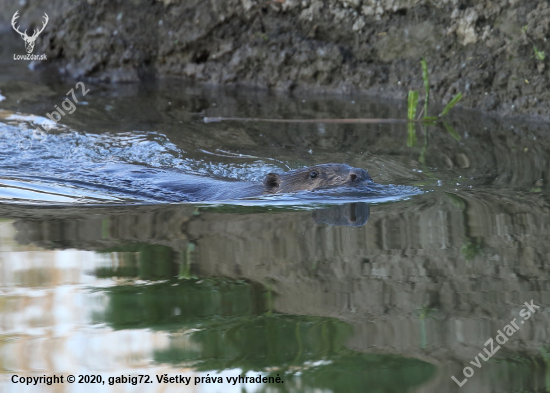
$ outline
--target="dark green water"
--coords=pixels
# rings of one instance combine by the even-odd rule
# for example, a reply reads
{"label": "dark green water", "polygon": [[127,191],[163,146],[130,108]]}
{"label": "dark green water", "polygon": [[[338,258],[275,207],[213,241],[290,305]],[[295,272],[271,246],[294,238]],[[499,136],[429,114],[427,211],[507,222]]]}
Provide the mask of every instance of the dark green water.
{"label": "dark green water", "polygon": [[[149,375],[155,383],[138,385],[139,391],[264,392],[545,392],[550,390],[549,287],[550,223],[548,195],[550,145],[547,125],[505,121],[455,110],[445,125],[417,128],[415,146],[409,146],[406,125],[275,124],[247,122],[203,123],[203,116],[294,118],[406,117],[405,104],[358,97],[292,97],[242,89],[216,89],[179,81],[158,81],[150,84],[106,86],[86,82],[87,96],[44,137],[31,133],[64,99],[76,82],[58,77],[51,70],[30,72],[26,63],[12,61],[12,35],[0,38],[0,144],[0,359],[2,391],[45,391],[46,386],[24,387],[11,381],[12,376],[101,375],[106,382],[108,377]],[[367,195],[303,195],[255,201],[192,204],[175,202],[160,191],[156,199],[139,199],[147,185],[107,177],[103,168],[116,162],[158,169],[165,175],[178,171],[218,178],[259,181],[265,173],[327,162],[341,162],[367,169],[382,191]],[[519,327],[487,362],[479,359],[486,343],[515,318]],[[52,391],[138,391],[131,383],[111,386],[107,382],[99,387],[93,384],[56,385]],[[223,377],[223,383],[201,382],[194,386],[159,385],[156,375],[192,377]],[[234,383],[225,379],[241,376],[280,377],[284,383]],[[464,381],[463,367],[471,367],[473,374],[461,388],[450,377]],[[540,307],[527,319],[521,313],[531,301]]]}

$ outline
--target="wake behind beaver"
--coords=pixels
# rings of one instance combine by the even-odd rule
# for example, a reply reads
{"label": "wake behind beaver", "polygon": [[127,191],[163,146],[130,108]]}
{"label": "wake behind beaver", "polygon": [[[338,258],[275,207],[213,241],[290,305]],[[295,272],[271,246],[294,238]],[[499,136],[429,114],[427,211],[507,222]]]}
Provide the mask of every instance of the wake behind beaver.
{"label": "wake behind beaver", "polygon": [[417,188],[404,186],[386,186],[374,183],[366,170],[352,167],[346,164],[329,163],[296,169],[285,172],[271,172],[265,175],[262,181],[244,181],[216,178],[205,174],[191,173],[171,168],[157,168],[148,166],[122,163],[109,163],[105,164],[94,164],[85,168],[68,169],[49,175],[15,174],[0,178],[0,198],[10,202],[25,203],[69,204],[78,203],[92,204],[179,203],[219,202],[235,204],[303,205],[339,204],[364,201],[368,202],[400,199],[421,192]]}
{"label": "wake behind beaver", "polygon": [[373,182],[367,170],[340,163],[322,164],[285,171],[279,170],[273,164],[279,160],[236,156],[238,163],[212,153],[200,151],[202,157],[197,157],[197,151],[184,151],[173,143],[164,135],[156,132],[104,133],[99,135],[62,129],[24,151],[18,148],[17,140],[29,136],[32,130],[21,125],[0,122],[0,144],[5,147],[0,152],[0,200],[11,203],[54,205],[75,204],[146,204],[169,203],[217,203],[245,205],[292,205],[299,209],[320,205],[397,200],[421,192],[418,188],[403,186],[383,186]]}

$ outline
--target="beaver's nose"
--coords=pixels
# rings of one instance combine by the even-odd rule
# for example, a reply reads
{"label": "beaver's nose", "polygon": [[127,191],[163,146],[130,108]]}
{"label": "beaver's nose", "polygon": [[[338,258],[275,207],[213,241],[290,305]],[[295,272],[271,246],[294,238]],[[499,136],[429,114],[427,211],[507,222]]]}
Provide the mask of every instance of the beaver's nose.
{"label": "beaver's nose", "polygon": [[349,177],[351,182],[357,183],[368,180],[372,180],[371,179],[367,171],[359,168],[353,168],[350,172],[350,173]]}

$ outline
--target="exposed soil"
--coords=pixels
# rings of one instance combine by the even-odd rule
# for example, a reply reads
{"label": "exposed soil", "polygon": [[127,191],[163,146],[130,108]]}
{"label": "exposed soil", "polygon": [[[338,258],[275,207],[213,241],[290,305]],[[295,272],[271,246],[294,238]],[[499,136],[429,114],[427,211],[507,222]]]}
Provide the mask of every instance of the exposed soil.
{"label": "exposed soil", "polygon": [[46,11],[50,17],[50,23],[39,38],[34,54],[46,53],[50,62],[55,62],[61,71],[73,77],[109,82],[131,82],[152,76],[183,76],[213,84],[242,84],[288,91],[313,90],[350,93],[359,92],[403,99],[410,89],[423,90],[420,60],[425,55],[429,66],[432,101],[443,105],[457,92],[463,92],[463,106],[506,115],[528,115],[550,120],[550,71],[547,66],[550,47],[546,37],[550,31],[550,2],[534,0],[499,0],[478,2],[465,0],[212,0],[115,1],[109,0],[67,1],[37,1],[24,5],[5,0],[0,0],[3,14],[0,18],[1,28],[9,28],[11,16],[19,8],[21,26],[40,25],[39,18]]}

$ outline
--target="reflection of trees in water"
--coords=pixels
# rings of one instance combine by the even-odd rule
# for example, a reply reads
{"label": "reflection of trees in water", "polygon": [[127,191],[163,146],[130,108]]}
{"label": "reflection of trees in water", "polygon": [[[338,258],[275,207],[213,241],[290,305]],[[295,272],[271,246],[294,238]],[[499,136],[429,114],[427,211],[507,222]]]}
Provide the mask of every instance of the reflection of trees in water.
{"label": "reflection of trees in water", "polygon": [[481,238],[472,236],[470,226],[469,211],[470,207],[467,201],[459,196],[452,193],[446,193],[446,195],[450,200],[452,205],[460,209],[463,217],[464,239],[464,243],[460,250],[461,253],[468,262],[473,259],[478,255],[483,253]]}
{"label": "reflection of trees in water", "polygon": [[261,315],[266,312],[265,303],[265,291],[261,285],[238,280],[220,279],[205,279],[177,280],[172,278],[165,282],[140,285],[122,285],[104,290],[110,299],[106,310],[94,316],[96,320],[106,322],[115,329],[136,328],[147,328],[168,330],[173,329],[200,327],[211,318],[254,316]]}
{"label": "reflection of trees in water", "polygon": [[[265,371],[265,375],[282,376],[285,384],[278,387],[287,389],[298,383],[304,388],[322,388],[334,391],[347,387],[351,391],[361,391],[360,387],[371,386],[386,392],[401,392],[428,381],[435,374],[435,367],[425,362],[393,355],[362,354],[348,349],[346,345],[353,333],[352,327],[346,323],[330,318],[267,314],[267,298],[265,289],[257,284],[237,280],[211,279],[173,280],[155,284],[121,286],[102,290],[108,297],[106,312],[95,314],[95,322],[103,322],[116,329],[159,329],[171,331],[169,348],[154,351],[154,360],[161,364],[190,365],[200,371],[239,369],[244,373],[250,370]],[[291,377],[298,372],[300,376],[299,382]]]}
{"label": "reflection of trees in water", "polygon": [[[239,368],[245,372],[249,370],[268,371],[270,375],[282,375],[284,382],[284,390],[301,385],[302,389],[325,389],[329,391],[361,391],[365,386],[385,392],[401,392],[426,382],[432,378],[435,373],[435,367],[429,363],[393,355],[363,354],[347,349],[345,345],[352,333],[352,327],[342,322],[329,318],[322,318],[276,315],[272,317],[265,316],[246,321],[242,319],[218,324],[206,329],[191,333],[190,338],[194,343],[200,343],[201,353],[189,351],[182,346],[165,351],[160,351],[155,354],[155,360],[162,363],[183,363],[194,362],[198,370],[219,370]],[[292,375],[300,375],[300,380],[293,379]]]}
{"label": "reflection of trees in water", "polygon": [[97,268],[94,273],[98,278],[119,277],[126,277],[139,278],[143,280],[150,280],[169,279],[178,275],[178,267],[174,262],[176,252],[169,247],[160,245],[140,243],[128,243],[123,245],[103,249],[99,252],[107,254],[116,253],[118,263],[104,266]]}

